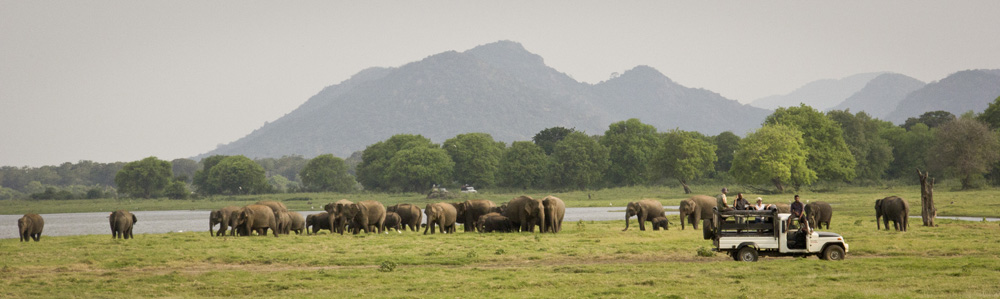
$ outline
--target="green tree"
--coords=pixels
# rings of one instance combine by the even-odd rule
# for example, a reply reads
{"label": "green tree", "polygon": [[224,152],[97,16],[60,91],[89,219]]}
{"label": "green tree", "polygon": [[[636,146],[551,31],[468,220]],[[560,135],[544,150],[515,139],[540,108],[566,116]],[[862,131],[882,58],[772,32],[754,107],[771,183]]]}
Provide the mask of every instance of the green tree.
{"label": "green tree", "polygon": [[793,127],[777,124],[764,126],[741,140],[737,151],[734,156],[733,165],[730,173],[738,182],[746,184],[773,184],[779,192],[784,192],[786,184],[790,183],[796,187],[813,183],[817,178],[816,172],[808,168],[806,161],[808,153],[801,133]]}
{"label": "green tree", "polygon": [[716,147],[716,153],[717,159],[715,165],[715,169],[717,173],[728,173],[732,166],[732,162],[734,157],[734,153],[738,150],[738,146],[740,141],[740,137],[729,131],[724,131],[711,139]]}
{"label": "green tree", "polygon": [[568,188],[575,188],[583,190],[590,188],[597,187],[603,177],[603,173],[610,166],[609,152],[607,148],[603,146],[594,139],[581,132],[573,132],[557,143],[550,157],[552,166],[550,176],[554,186]]}
{"label": "green tree", "polygon": [[546,155],[551,155],[554,150],[556,143],[562,140],[571,133],[576,131],[573,128],[569,129],[562,127],[552,127],[543,130],[536,134],[532,139],[534,143],[542,148]]}
{"label": "green tree", "polygon": [[[389,190],[390,184],[387,177],[390,162],[399,151],[416,147],[433,148],[439,148],[428,139],[420,135],[399,134],[393,136],[386,140],[378,142],[367,147],[362,154],[362,161],[357,167],[357,179],[367,190],[385,191]],[[445,180],[437,181],[443,183]]]}
{"label": "green tree", "polygon": [[181,159],[175,159],[171,161],[172,169],[175,176],[183,176],[186,183],[191,183],[196,173],[200,166],[199,163],[193,160],[189,159],[179,158]]}
{"label": "green tree", "polygon": [[902,126],[905,129],[910,130],[915,124],[921,123],[926,125],[932,129],[937,127],[945,123],[952,121],[956,119],[955,115],[951,113],[946,111],[939,110],[937,111],[932,111],[926,112],[917,118],[911,117],[906,120]]}
{"label": "green tree", "polygon": [[310,160],[301,171],[299,175],[305,188],[310,191],[317,192],[339,192],[344,193],[352,191],[356,183],[355,179],[351,175],[347,173],[347,166],[343,159],[336,157],[331,154],[324,154],[316,157]]}
{"label": "green tree", "polygon": [[1000,97],[997,97],[985,110],[984,112],[977,115],[976,118],[979,121],[987,124],[991,129],[995,130],[1000,129]]}
{"label": "green tree", "polygon": [[178,180],[172,180],[167,186],[164,191],[164,195],[171,199],[187,199],[190,193],[185,182]]}
{"label": "green tree", "polygon": [[115,176],[115,182],[119,191],[136,197],[149,198],[160,195],[169,182],[173,175],[171,166],[169,162],[161,160],[155,157],[149,157],[142,160],[127,163]]}
{"label": "green tree", "polygon": [[407,192],[425,192],[434,184],[441,184],[448,181],[452,176],[454,163],[445,150],[438,148],[431,148],[423,146],[413,146],[399,151],[392,157],[386,170],[386,176],[390,189]]}
{"label": "green tree", "polygon": [[506,149],[501,159],[498,171],[498,177],[499,185],[507,187],[512,187],[526,189],[530,187],[541,187],[548,172],[548,158],[541,147],[531,142],[525,141],[516,141],[512,143],[511,147]]}
{"label": "green tree", "polygon": [[279,174],[275,174],[268,178],[267,179],[268,183],[273,191],[277,193],[285,193],[304,192],[302,185],[298,182],[289,180],[289,179]]}
{"label": "green tree", "polygon": [[975,187],[974,180],[988,171],[996,163],[1000,160],[1000,139],[997,134],[991,131],[986,124],[971,118],[960,118],[942,125],[934,134],[934,141],[929,151],[928,161],[931,171],[952,175],[960,179],[963,190]]}
{"label": "green tree", "polygon": [[612,123],[599,142],[608,149],[611,163],[607,172],[608,181],[612,184],[618,186],[629,186],[646,183],[649,177],[649,163],[658,145],[656,128],[651,125],[642,123],[637,119],[633,118],[628,120]]}
{"label": "green tree", "polygon": [[765,119],[765,125],[782,124],[792,127],[801,132],[807,154],[806,163],[809,169],[815,171],[819,179],[834,181],[838,180],[851,181],[856,175],[854,167],[857,163],[844,140],[843,133],[839,125],[821,112],[811,107],[802,104],[798,107],[779,108]]}
{"label": "green tree", "polygon": [[652,164],[654,171],[667,178],[677,179],[681,184],[686,194],[692,193],[687,183],[691,180],[697,179],[714,170],[714,165],[717,160],[715,145],[703,139],[698,138],[696,134],[675,129],[668,132],[664,135],[660,146],[656,148]]}
{"label": "green tree", "polygon": [[218,186],[213,185],[209,179],[209,175],[212,168],[228,156],[222,155],[214,155],[202,159],[200,162],[202,169],[195,172],[192,183],[197,189],[198,192],[202,194],[219,194]]}
{"label": "green tree", "polygon": [[208,175],[208,181],[210,185],[216,187],[217,194],[258,194],[270,192],[270,186],[267,182],[263,167],[252,160],[242,155],[237,155],[224,158],[211,168]]}
{"label": "green tree", "polygon": [[857,180],[878,181],[886,174],[890,164],[894,159],[891,145],[879,133],[881,128],[893,126],[890,123],[874,119],[863,111],[852,115],[849,110],[837,110],[828,112],[829,117],[841,126],[843,133],[844,139],[857,163],[855,170]]}
{"label": "green tree", "polygon": [[888,177],[893,178],[902,178],[907,181],[916,182],[917,178],[912,175],[914,170],[918,168],[923,169],[927,169],[927,162],[928,152],[934,140],[934,133],[926,124],[918,123],[907,130],[901,127],[889,126],[885,126],[880,129],[880,135],[887,140],[892,148],[893,160],[890,164],[888,170]]}
{"label": "green tree", "polygon": [[505,147],[505,143],[496,141],[487,133],[469,133],[459,135],[445,141],[442,147],[452,159],[454,163],[453,179],[459,183],[468,184],[477,187],[490,187],[496,184],[496,176]]}

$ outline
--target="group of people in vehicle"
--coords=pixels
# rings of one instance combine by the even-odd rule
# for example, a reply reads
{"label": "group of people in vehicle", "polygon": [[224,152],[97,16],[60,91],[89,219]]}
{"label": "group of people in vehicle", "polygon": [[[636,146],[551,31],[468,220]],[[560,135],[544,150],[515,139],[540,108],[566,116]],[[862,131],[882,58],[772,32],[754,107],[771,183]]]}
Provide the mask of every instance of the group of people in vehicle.
{"label": "group of people in vehicle", "polygon": [[[717,198],[717,207],[719,211],[742,210],[757,210],[759,211],[771,209],[777,209],[777,206],[773,204],[764,204],[761,197],[756,197],[756,204],[750,204],[746,198],[745,199],[742,192],[737,192],[737,197],[732,206],[729,205],[727,199],[728,188],[721,188],[721,194]],[[799,219],[800,224],[806,219],[804,213],[804,204],[800,201],[800,196],[796,194],[789,210],[792,215],[788,220],[787,227],[791,224],[792,219]],[[758,222],[762,221],[762,218],[758,218],[754,221]]]}

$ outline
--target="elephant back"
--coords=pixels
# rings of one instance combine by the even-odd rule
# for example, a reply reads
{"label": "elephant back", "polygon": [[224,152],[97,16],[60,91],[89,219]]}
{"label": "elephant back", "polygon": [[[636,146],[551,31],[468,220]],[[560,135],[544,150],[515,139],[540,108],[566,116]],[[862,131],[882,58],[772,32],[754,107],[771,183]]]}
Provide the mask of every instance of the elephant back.
{"label": "elephant back", "polygon": [[287,213],[288,211],[287,207],[282,203],[277,201],[258,201],[255,205],[264,205],[270,207],[274,213]]}
{"label": "elephant back", "polygon": [[664,216],[664,209],[662,204],[658,200],[652,199],[643,199],[639,201],[638,200],[638,204],[644,208],[648,209],[647,213],[653,217],[658,216]]}

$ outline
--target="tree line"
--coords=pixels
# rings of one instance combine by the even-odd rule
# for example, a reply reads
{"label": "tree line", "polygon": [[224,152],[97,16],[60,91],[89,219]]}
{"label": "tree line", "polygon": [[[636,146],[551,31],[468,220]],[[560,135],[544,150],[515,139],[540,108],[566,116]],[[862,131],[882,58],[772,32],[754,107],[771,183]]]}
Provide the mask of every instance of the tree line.
{"label": "tree line", "polygon": [[[546,189],[576,190],[626,186],[677,183],[690,193],[689,182],[707,179],[739,184],[766,192],[782,192],[821,182],[839,182],[864,185],[879,184],[889,179],[914,183],[913,169],[928,169],[941,179],[957,179],[963,189],[1000,184],[1000,96],[985,111],[957,116],[945,111],[931,111],[897,126],[862,112],[852,113],[848,110],[822,112],[806,105],[780,108],[766,118],[761,128],[742,137],[727,131],[715,136],[675,129],[661,132],[635,118],[611,124],[602,135],[589,135],[571,128],[553,127],[538,132],[531,141],[499,142],[486,133],[461,134],[438,144],[420,135],[400,134],[374,144],[344,160],[329,154],[308,159],[298,156],[252,160],[243,156],[211,156],[196,162],[187,158],[165,161],[152,157],[135,162],[102,164],[88,161],[36,168],[0,167],[0,198],[87,198],[123,194],[134,197],[158,197],[185,198],[189,195],[252,194],[283,192],[351,192],[361,190],[388,192],[426,192],[434,184],[453,187],[469,185],[479,188]],[[726,117],[706,121],[725,121]]]}

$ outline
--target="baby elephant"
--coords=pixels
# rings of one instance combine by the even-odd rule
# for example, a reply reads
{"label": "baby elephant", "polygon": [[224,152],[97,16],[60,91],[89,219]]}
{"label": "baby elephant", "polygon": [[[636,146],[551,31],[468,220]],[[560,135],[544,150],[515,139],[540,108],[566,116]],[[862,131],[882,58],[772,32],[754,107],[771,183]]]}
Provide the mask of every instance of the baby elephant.
{"label": "baby elephant", "polygon": [[133,225],[138,221],[135,215],[125,210],[117,210],[119,211],[112,212],[109,217],[110,226],[113,234],[113,239],[117,238],[122,239],[120,238],[128,239],[133,238]]}
{"label": "baby elephant", "polygon": [[38,214],[30,213],[25,215],[18,220],[18,226],[20,238],[20,241],[25,242],[29,241],[29,238],[37,242],[40,238],[44,225],[44,219]]}
{"label": "baby elephant", "polygon": [[665,230],[669,230],[669,222],[667,218],[665,217],[656,217],[651,220],[653,228],[654,231],[659,229],[662,228]]}
{"label": "baby elephant", "polygon": [[394,229],[399,233],[402,229],[402,224],[401,217],[397,213],[393,212],[386,212],[385,219],[383,224],[386,230],[390,229]]}
{"label": "baby elephant", "polygon": [[476,228],[481,232],[487,233],[490,232],[516,232],[515,228],[512,222],[506,217],[498,213],[490,213],[480,216],[476,224]]}

